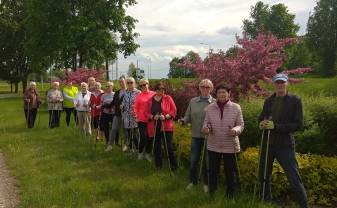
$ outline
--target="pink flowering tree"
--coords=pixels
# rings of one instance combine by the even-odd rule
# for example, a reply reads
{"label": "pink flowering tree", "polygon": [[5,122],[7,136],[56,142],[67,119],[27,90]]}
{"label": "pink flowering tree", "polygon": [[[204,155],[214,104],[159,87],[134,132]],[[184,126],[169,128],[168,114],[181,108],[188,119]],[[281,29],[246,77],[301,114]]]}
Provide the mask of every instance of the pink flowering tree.
{"label": "pink flowering tree", "polygon": [[[180,66],[191,68],[197,75],[198,79],[203,79],[208,78],[216,85],[223,83],[231,87],[234,100],[238,100],[242,96],[247,96],[252,94],[259,95],[265,95],[266,92],[261,85],[261,83],[268,83],[282,65],[286,57],[285,47],[300,41],[298,38],[291,38],[279,39],[271,34],[260,34],[254,39],[250,39],[246,37],[241,38],[237,36],[237,43],[235,55],[227,56],[222,52],[216,53],[210,52],[208,56],[203,61],[200,57],[193,63],[187,61]],[[188,82],[190,83],[185,83],[184,90],[175,92],[174,97],[177,97],[177,102],[182,101],[182,98],[185,98],[185,104],[191,97],[199,95],[198,94],[197,82]],[[299,68],[285,71],[282,73],[289,74],[302,74],[312,70],[309,68]],[[301,81],[300,79],[290,78],[290,82],[296,83]],[[179,105],[185,110],[186,106]]]}
{"label": "pink flowering tree", "polygon": [[93,77],[97,80],[95,81],[103,81],[105,70],[101,69],[97,70],[91,69],[81,68],[77,68],[77,70],[75,71],[71,71],[65,70],[64,73],[64,82],[65,82],[69,80],[73,82],[75,85],[75,83],[79,85],[80,85],[81,82],[87,82],[87,81],[89,77]]}

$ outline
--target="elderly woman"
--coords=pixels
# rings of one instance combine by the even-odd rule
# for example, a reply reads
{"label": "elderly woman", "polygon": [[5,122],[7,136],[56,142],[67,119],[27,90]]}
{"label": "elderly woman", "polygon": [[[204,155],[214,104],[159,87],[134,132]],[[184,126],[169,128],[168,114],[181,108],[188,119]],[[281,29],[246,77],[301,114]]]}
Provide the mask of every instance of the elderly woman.
{"label": "elderly woman", "polygon": [[47,98],[49,115],[49,128],[59,127],[60,123],[60,117],[62,109],[63,96],[62,93],[59,88],[59,82],[56,81],[52,83],[52,89],[49,90],[47,94]]}
{"label": "elderly woman", "polygon": [[[210,95],[213,89],[213,83],[208,79],[203,79],[199,84],[200,96],[192,98],[189,103],[187,110],[186,110],[184,118],[180,119],[179,123],[183,125],[187,123],[191,123],[192,129],[191,151],[190,160],[190,165],[189,178],[190,182],[186,188],[186,189],[190,189],[194,187],[198,182],[198,163],[201,154],[205,154],[204,146],[206,141],[205,140],[205,136],[202,132],[202,127],[205,117],[205,108],[216,100]],[[204,191],[207,192],[208,190],[208,179],[206,170],[205,165],[203,171],[204,187]],[[199,164],[202,166],[204,164]]]}
{"label": "elderly woman", "polygon": [[70,119],[72,112],[74,115],[74,119],[76,124],[77,122],[77,116],[74,103],[74,99],[78,92],[78,88],[75,86],[73,86],[73,84],[71,80],[67,80],[66,82],[66,86],[63,87],[63,95],[64,99],[63,104],[63,110],[65,111],[66,115],[66,123],[68,127],[70,124]]}
{"label": "elderly woman", "polygon": [[138,123],[138,126],[140,135],[140,139],[139,150],[138,159],[140,160],[144,158],[144,149],[146,153],[145,157],[147,160],[151,162],[151,158],[150,154],[151,150],[151,144],[148,138],[147,131],[147,124],[148,120],[147,115],[149,115],[149,108],[148,106],[149,102],[152,98],[154,96],[155,92],[149,90],[149,84],[148,80],[142,78],[139,82],[139,86],[141,90],[141,93],[137,95],[136,99],[135,100],[134,109]]}
{"label": "elderly woman", "polygon": [[119,138],[118,139],[119,134],[119,130],[122,126],[122,118],[121,107],[120,109],[123,100],[126,89],[126,84],[124,75],[119,78],[119,83],[120,89],[116,91],[114,95],[113,100],[110,104],[110,108],[111,106],[114,110],[114,114],[115,113],[112,125],[111,132],[109,140],[109,143],[107,148],[106,151],[111,151],[113,142],[115,142],[115,144],[118,144]]}
{"label": "elderly woman", "polygon": [[238,180],[236,172],[237,168],[236,153],[240,152],[239,136],[242,132],[244,128],[244,123],[241,109],[239,105],[230,101],[230,89],[224,85],[219,85],[216,89],[216,94],[217,102],[209,105],[206,109],[205,119],[203,125],[203,133],[208,134],[207,148],[208,152],[209,174],[208,181],[209,179],[209,191],[211,196],[213,195],[217,187],[217,183],[221,159],[223,160],[225,176],[226,176],[227,190],[227,197],[233,197]]}
{"label": "elderly woman", "polygon": [[104,92],[101,88],[101,83],[99,82],[95,82],[94,87],[95,85],[95,90],[92,92],[91,93],[90,101],[89,102],[91,110],[91,120],[92,130],[93,128],[96,132],[96,140],[98,140],[100,139],[100,135],[99,122],[101,114],[101,98]]}
{"label": "elderly woman", "polygon": [[31,128],[34,127],[35,119],[36,121],[37,109],[38,109],[41,102],[39,94],[37,91],[35,82],[30,82],[30,87],[25,91],[24,96],[24,109],[27,126],[27,128]]}
{"label": "elderly woman", "polygon": [[80,86],[81,90],[80,91],[77,95],[74,100],[74,103],[76,107],[78,119],[79,127],[83,135],[91,135],[90,113],[90,107],[89,103],[91,95],[92,94],[88,91],[88,87],[87,83],[83,82],[82,82]]}
{"label": "elderly woman", "polygon": [[126,128],[125,143],[124,141],[123,151],[127,150],[129,144],[129,148],[134,149],[136,149],[132,147],[136,147],[138,146],[137,133],[136,128],[138,127],[135,115],[134,108],[134,104],[136,96],[141,92],[134,87],[136,86],[134,78],[130,77],[129,76],[126,80],[127,86],[121,106],[122,112],[122,117],[125,130]]}
{"label": "elderly woman", "polygon": [[148,130],[149,137],[153,138],[154,146],[153,150],[156,168],[160,169],[162,166],[162,142],[164,142],[164,148],[169,160],[169,166],[171,171],[175,171],[177,168],[177,164],[173,149],[172,138],[173,140],[173,128],[174,124],[173,119],[175,118],[177,110],[174,102],[171,96],[165,94],[165,87],[163,83],[158,83],[154,86],[155,94],[149,102],[149,116],[148,114],[149,121],[147,126]]}
{"label": "elderly woman", "polygon": [[89,77],[88,80],[88,89],[90,92],[94,92],[95,90],[95,85],[96,81],[94,77]]}
{"label": "elderly woman", "polygon": [[112,124],[114,115],[114,110],[110,104],[113,102],[114,95],[113,88],[113,82],[107,82],[107,87],[104,94],[101,97],[101,106],[100,104],[101,111],[100,124],[100,128],[104,133],[106,141],[107,146],[109,142],[109,128]]}

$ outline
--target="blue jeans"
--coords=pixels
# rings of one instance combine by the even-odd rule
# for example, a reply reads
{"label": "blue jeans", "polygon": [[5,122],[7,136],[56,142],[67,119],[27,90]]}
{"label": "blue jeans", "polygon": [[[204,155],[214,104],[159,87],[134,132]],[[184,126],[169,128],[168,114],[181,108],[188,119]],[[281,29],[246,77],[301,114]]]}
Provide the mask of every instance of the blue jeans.
{"label": "blue jeans", "polygon": [[[191,183],[196,184],[198,183],[198,178],[199,170],[198,165],[200,158],[205,139],[203,138],[192,137],[191,144],[190,163],[190,167],[189,178]],[[207,160],[206,155],[206,151],[204,152],[203,167],[203,176],[204,184],[208,184],[207,170],[206,163]]]}
{"label": "blue jeans", "polygon": [[[276,158],[279,163],[283,169],[286,175],[288,180],[296,195],[299,204],[301,208],[308,208],[307,201],[307,195],[304,186],[302,182],[298,171],[298,167],[295,155],[295,150],[291,147],[280,148],[274,146],[270,146],[268,155],[266,175],[265,184],[265,194],[264,198],[269,201],[272,199],[271,188],[271,179],[273,163]],[[264,176],[265,152],[265,148],[263,148],[261,156],[260,165],[259,175],[261,183],[261,187],[263,187]]]}

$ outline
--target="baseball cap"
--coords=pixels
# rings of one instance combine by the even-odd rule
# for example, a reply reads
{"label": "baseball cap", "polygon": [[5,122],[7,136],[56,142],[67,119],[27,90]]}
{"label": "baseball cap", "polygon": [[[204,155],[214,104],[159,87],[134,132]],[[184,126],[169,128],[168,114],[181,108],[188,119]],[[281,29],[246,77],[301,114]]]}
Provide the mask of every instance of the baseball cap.
{"label": "baseball cap", "polygon": [[275,77],[274,75],[272,79],[273,83],[279,80],[286,82],[288,82],[288,76],[284,74],[280,73],[278,74],[275,75]]}

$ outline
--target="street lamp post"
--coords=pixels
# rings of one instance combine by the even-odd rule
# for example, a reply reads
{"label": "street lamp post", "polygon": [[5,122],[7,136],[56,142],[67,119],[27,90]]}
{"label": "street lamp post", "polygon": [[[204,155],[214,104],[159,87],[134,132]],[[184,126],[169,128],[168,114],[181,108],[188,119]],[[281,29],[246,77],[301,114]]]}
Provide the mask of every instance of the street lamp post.
{"label": "street lamp post", "polygon": [[151,57],[147,56],[149,57],[147,57],[149,62],[148,63],[148,79],[151,79]]}
{"label": "street lamp post", "polygon": [[211,48],[210,44],[201,42],[200,44],[203,45],[207,45],[209,50],[208,49],[208,54],[210,54]]}

